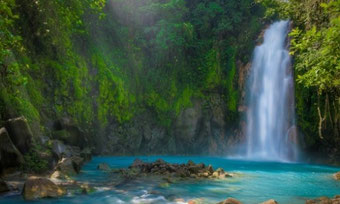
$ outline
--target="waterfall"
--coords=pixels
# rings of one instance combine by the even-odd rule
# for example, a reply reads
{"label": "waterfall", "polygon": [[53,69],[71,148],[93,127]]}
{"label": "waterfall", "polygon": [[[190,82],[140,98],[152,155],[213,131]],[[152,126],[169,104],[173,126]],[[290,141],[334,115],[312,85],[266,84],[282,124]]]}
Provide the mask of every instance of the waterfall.
{"label": "waterfall", "polygon": [[287,47],[287,36],[289,29],[289,21],[280,21],[274,23],[265,31],[263,44],[256,47],[254,53],[250,75],[248,83],[249,89],[248,99],[247,120],[246,157],[249,159],[271,160],[278,161],[294,161],[297,157],[297,142],[295,122],[294,99],[294,82],[291,64],[291,59]]}

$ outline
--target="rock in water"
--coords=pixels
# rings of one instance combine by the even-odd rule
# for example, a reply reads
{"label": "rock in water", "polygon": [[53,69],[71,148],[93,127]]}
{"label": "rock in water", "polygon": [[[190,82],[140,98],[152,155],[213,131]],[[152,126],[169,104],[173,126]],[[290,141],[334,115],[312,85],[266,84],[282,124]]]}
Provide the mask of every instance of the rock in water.
{"label": "rock in water", "polygon": [[[212,174],[214,173],[213,169],[211,165],[207,166],[203,163],[197,164],[189,160],[187,164],[172,164],[168,163],[161,159],[159,159],[154,162],[148,163],[143,161],[137,158],[130,167],[129,165],[129,169],[124,169],[119,172],[124,174],[122,175],[128,175],[134,175],[140,173],[144,175],[152,175],[169,176],[185,178],[191,179],[208,178],[214,178]],[[217,176],[215,178],[221,179],[231,176],[222,170],[220,167],[216,173]]]}
{"label": "rock in water", "polygon": [[33,135],[25,117],[18,117],[20,118],[11,119],[6,122],[5,126],[13,143],[18,149],[22,154],[28,153],[32,146]]}
{"label": "rock in water", "polygon": [[218,203],[219,204],[241,204],[243,203],[233,198],[229,198],[225,200]]}
{"label": "rock in water", "polygon": [[322,197],[312,200],[308,200],[307,199],[306,204],[340,204],[340,196],[336,196],[332,199],[331,199],[327,197]]}
{"label": "rock in water", "polygon": [[83,159],[75,156],[76,157],[67,158],[63,158],[57,165],[56,169],[61,172],[61,173],[65,175],[72,176],[78,174],[80,170]]}
{"label": "rock in water", "polygon": [[100,163],[97,167],[97,169],[104,171],[111,171],[111,170],[110,166],[106,163]]}
{"label": "rock in water", "polygon": [[42,198],[56,198],[61,196],[65,194],[65,190],[62,188],[58,186],[50,180],[46,178],[42,178],[32,177],[25,182],[23,190],[23,196],[25,200],[34,200]]}
{"label": "rock in water", "polygon": [[139,168],[145,164],[143,161],[137,158],[138,159],[135,159],[133,163],[130,167],[133,168]]}
{"label": "rock in water", "polygon": [[6,192],[10,190],[6,182],[0,179],[0,193]]}
{"label": "rock in water", "polygon": [[260,204],[278,204],[278,202],[272,199],[271,199],[269,200],[268,200]]}
{"label": "rock in water", "polygon": [[212,165],[209,165],[208,168],[209,173],[212,174],[213,174],[214,171]]}
{"label": "rock in water", "polygon": [[22,155],[12,142],[5,128],[1,128],[0,131],[0,173],[6,169],[11,168],[17,168],[21,166],[24,162],[23,156]]}
{"label": "rock in water", "polygon": [[336,172],[338,173],[333,174],[334,179],[336,180],[340,180],[340,172]]}

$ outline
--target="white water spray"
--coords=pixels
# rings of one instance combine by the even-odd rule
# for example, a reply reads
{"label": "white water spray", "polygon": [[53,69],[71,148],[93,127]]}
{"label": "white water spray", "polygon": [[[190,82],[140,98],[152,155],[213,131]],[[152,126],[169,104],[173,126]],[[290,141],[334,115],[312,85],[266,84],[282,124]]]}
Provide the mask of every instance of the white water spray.
{"label": "white water spray", "polygon": [[273,24],[267,29],[264,35],[264,40],[263,44],[255,48],[250,77],[249,80],[249,102],[247,114],[247,124],[246,157],[249,159],[283,161],[293,161],[297,159],[296,143],[297,143],[295,123],[294,100],[294,82],[291,67],[291,61],[289,53],[287,49],[287,37],[289,25],[289,21],[281,21]]}

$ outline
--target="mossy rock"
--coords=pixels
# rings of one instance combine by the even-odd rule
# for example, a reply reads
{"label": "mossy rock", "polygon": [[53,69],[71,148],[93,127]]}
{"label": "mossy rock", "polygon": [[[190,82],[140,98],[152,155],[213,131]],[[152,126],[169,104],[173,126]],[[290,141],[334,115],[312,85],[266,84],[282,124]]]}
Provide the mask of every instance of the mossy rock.
{"label": "mossy rock", "polygon": [[65,194],[66,192],[63,188],[58,186],[50,180],[46,178],[42,178],[32,177],[27,180],[24,185],[23,192],[23,196],[25,200],[34,200],[44,198],[56,198],[61,196]]}

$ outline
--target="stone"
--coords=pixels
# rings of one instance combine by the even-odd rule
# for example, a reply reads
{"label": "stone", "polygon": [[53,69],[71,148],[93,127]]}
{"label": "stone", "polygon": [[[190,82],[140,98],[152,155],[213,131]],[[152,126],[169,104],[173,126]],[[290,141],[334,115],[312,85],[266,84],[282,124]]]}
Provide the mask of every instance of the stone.
{"label": "stone", "polygon": [[225,172],[222,168],[218,168],[215,172],[217,172],[219,176],[225,173]]}
{"label": "stone", "polygon": [[0,193],[2,193],[10,191],[9,187],[6,182],[0,179]]}
{"label": "stone", "polygon": [[79,173],[80,167],[70,158],[63,158],[62,160],[58,162],[56,169],[62,173],[66,175],[71,176],[75,175]]}
{"label": "stone", "polygon": [[5,124],[5,128],[6,128],[11,139],[13,143],[22,154],[28,153],[33,145],[33,135],[29,125],[25,117],[21,116],[23,117],[20,117],[8,120]]}
{"label": "stone", "polygon": [[335,197],[331,199],[327,197],[320,197],[316,199],[312,200],[308,200],[307,199],[306,204],[340,204],[340,196],[338,195],[335,196]]}
{"label": "stone", "polygon": [[190,159],[187,163],[188,166],[195,166],[195,163],[191,160]]}
{"label": "stone", "polygon": [[52,153],[56,156],[58,160],[62,158],[63,156],[68,157],[72,156],[71,155],[71,153],[64,143],[58,140],[53,140],[51,141],[52,143]]}
{"label": "stone", "polygon": [[154,164],[158,165],[156,164],[160,165],[163,165],[167,163],[162,159],[159,159],[154,162]]}
{"label": "stone", "polygon": [[211,173],[211,175],[214,171],[212,165],[209,165],[207,169],[208,169],[209,173]]}
{"label": "stone", "polygon": [[268,200],[264,202],[260,203],[263,204],[278,204],[278,202],[272,199]]}
{"label": "stone", "polygon": [[214,172],[212,175],[213,178],[218,178],[219,177],[219,173],[218,172]]}
{"label": "stone", "polygon": [[322,197],[315,199],[312,200],[308,200],[307,199],[306,204],[333,204],[332,200],[327,197]]}
{"label": "stone", "polygon": [[[165,176],[178,177],[190,179],[207,178],[212,178],[213,169],[211,165],[207,167],[204,163],[196,164],[190,160],[187,164],[171,164],[159,159],[157,161],[150,163],[144,162],[140,159],[136,159],[131,166],[129,166],[130,171],[125,169],[120,171],[123,177],[134,178],[130,176],[132,170],[136,168],[141,175],[151,175],[149,174]],[[226,177],[227,175],[221,167],[216,174],[217,174],[216,178],[222,179]]]}
{"label": "stone", "polygon": [[131,168],[135,168],[140,167],[145,164],[144,163],[142,160],[141,160],[137,158],[138,159],[135,159],[133,163],[130,167]]}
{"label": "stone", "polygon": [[95,191],[94,188],[93,188],[88,184],[82,184],[80,185],[81,191],[81,193],[86,195],[91,193]]}
{"label": "stone", "polygon": [[339,180],[340,182],[340,172],[336,172],[338,173],[333,174],[333,177],[335,180]]}
{"label": "stone", "polygon": [[233,198],[229,198],[225,200],[218,203],[219,204],[241,204],[243,203]]}
{"label": "stone", "polygon": [[65,175],[60,171],[56,170],[58,171],[53,172],[50,176],[50,179],[55,180],[65,180],[69,178],[69,177]]}
{"label": "stone", "polygon": [[111,167],[106,163],[100,163],[97,167],[97,169],[104,171],[111,171]]}
{"label": "stone", "polygon": [[190,200],[189,199],[188,204],[204,204],[205,203],[203,199],[195,199],[194,200]]}
{"label": "stone", "polygon": [[34,200],[44,198],[56,198],[61,196],[65,194],[66,193],[64,189],[58,186],[50,180],[46,178],[30,177],[32,178],[27,179],[24,185],[22,194],[25,200]]}
{"label": "stone", "polygon": [[79,156],[72,156],[71,159],[73,163],[75,169],[77,173],[80,173],[81,168],[84,163],[84,158],[83,158]]}
{"label": "stone", "polygon": [[7,169],[12,168],[18,168],[24,163],[24,159],[22,155],[12,142],[5,128],[1,128],[0,131],[0,174]]}
{"label": "stone", "polygon": [[188,167],[188,170],[191,172],[189,173],[195,174],[199,173],[199,171],[203,169],[201,165],[192,165]]}

